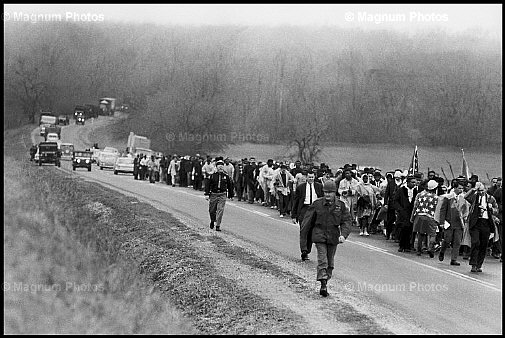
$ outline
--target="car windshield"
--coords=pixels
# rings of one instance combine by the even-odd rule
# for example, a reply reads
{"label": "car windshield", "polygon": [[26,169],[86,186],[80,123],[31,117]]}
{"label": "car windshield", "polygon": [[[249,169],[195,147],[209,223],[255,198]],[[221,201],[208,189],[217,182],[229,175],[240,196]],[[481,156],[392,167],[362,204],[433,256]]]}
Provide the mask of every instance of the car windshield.
{"label": "car windshield", "polygon": [[119,164],[131,164],[133,163],[133,159],[131,158],[119,158],[118,161]]}
{"label": "car windshield", "polygon": [[40,119],[40,123],[49,124],[56,124],[56,117],[54,116],[49,116],[45,115],[47,116],[42,116]]}
{"label": "car windshield", "polygon": [[72,145],[61,145],[61,149],[64,151],[68,150],[72,151],[74,150],[74,146]]}
{"label": "car windshield", "polygon": [[40,151],[57,151],[57,145],[40,145],[39,147]]}
{"label": "car windshield", "polygon": [[91,157],[91,153],[89,152],[74,152],[74,156],[77,157]]}

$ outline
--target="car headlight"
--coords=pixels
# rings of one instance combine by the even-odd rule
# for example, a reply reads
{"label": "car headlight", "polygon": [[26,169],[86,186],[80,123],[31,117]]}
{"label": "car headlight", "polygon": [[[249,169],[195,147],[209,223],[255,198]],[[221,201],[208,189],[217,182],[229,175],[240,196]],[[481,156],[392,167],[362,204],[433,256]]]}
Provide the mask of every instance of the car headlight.
{"label": "car headlight", "polygon": [[86,160],[86,163],[89,163],[89,160]]}
{"label": "car headlight", "polygon": [[77,163],[80,163],[80,159],[77,159]]}

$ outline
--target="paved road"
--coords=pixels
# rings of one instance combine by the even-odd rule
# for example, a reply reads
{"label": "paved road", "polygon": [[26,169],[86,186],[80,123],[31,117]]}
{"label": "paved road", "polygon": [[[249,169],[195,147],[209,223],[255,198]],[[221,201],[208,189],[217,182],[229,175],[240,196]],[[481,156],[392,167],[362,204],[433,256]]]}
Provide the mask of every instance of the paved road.
{"label": "paved road", "polygon": [[[397,252],[397,244],[387,241],[380,235],[360,238],[354,231],[346,243],[337,249],[335,278],[329,284],[330,291],[346,293],[355,298],[357,307],[364,306],[368,303],[377,304],[419,327],[420,331],[447,334],[464,334],[479,333],[502,334],[502,266],[497,259],[487,258],[483,267],[484,273],[472,274],[467,262],[462,260],[462,266],[449,266],[449,259],[443,262],[423,256]],[[299,227],[285,219],[280,219],[276,211],[259,206],[235,201],[227,201],[222,227],[223,232],[258,244],[288,259],[295,260],[299,259],[298,236]],[[208,227],[209,219],[207,210],[208,205],[201,193],[187,188],[172,187],[160,183],[150,184],[146,181],[135,181],[131,175],[114,175],[111,170],[97,170],[95,165],[91,173],[84,169],[72,172],[70,162],[62,162],[62,170],[97,182],[122,192],[130,192],[141,198],[152,200],[177,214],[182,214],[199,222],[203,229]],[[87,131],[93,127],[71,125],[63,128],[62,141],[75,143],[77,148],[88,147],[93,143],[86,139]],[[304,267],[315,273],[315,253],[311,253],[312,259]],[[371,315],[384,320],[381,312]]]}

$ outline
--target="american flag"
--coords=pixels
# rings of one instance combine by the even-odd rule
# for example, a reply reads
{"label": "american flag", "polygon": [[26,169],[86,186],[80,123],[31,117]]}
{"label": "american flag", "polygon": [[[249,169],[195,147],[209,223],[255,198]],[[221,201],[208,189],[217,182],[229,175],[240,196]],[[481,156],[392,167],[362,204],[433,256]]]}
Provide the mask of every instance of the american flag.
{"label": "american flag", "polygon": [[417,174],[419,170],[418,155],[417,145],[416,144],[413,156],[409,167],[408,174],[411,175]]}
{"label": "american flag", "polygon": [[468,165],[465,158],[463,149],[461,149],[462,151],[463,160],[462,169],[462,176],[466,177],[466,179],[469,179],[470,177]]}
{"label": "american flag", "polygon": [[422,192],[418,194],[417,199],[418,203],[414,212],[415,216],[421,215],[425,215],[435,219],[435,211],[438,201],[438,196],[435,195],[426,191],[422,191]]}

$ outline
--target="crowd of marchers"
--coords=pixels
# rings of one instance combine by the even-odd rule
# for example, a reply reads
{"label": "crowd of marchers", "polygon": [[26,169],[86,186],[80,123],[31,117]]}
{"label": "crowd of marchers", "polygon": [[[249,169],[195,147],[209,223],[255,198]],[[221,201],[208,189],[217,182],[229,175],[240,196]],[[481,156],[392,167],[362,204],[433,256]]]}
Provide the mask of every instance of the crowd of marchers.
{"label": "crowd of marchers", "polygon": [[[399,252],[426,255],[433,259],[438,252],[438,259],[442,261],[450,250],[450,265],[459,265],[458,256],[470,262],[472,272],[480,272],[485,257],[490,256],[502,260],[502,177],[493,178],[487,185],[475,174],[468,178],[460,176],[449,181],[441,177],[434,171],[429,171],[426,177],[420,172],[409,175],[409,171],[398,169],[384,173],[378,168],[359,168],[354,164],[346,164],[334,171],[322,162],[317,166],[312,163],[303,165],[299,160],[293,163],[276,162],[272,158],[263,163],[251,157],[236,161],[221,158],[226,176],[230,178],[231,188],[226,198],[251,203],[256,203],[278,211],[280,217],[290,217],[294,223],[302,224],[306,212],[312,203],[323,196],[323,186],[326,181],[334,181],[337,188],[336,194],[349,210],[353,226],[359,227],[359,236],[379,234],[387,240],[397,243]],[[167,185],[192,188],[210,195],[209,182],[212,175],[217,172],[216,159],[198,155],[181,157],[175,155],[158,158],[137,156],[134,161],[134,179],[139,180],[149,180],[153,183],[158,181]],[[302,259],[307,259],[303,252]]]}

